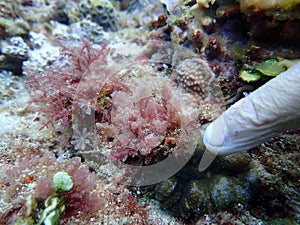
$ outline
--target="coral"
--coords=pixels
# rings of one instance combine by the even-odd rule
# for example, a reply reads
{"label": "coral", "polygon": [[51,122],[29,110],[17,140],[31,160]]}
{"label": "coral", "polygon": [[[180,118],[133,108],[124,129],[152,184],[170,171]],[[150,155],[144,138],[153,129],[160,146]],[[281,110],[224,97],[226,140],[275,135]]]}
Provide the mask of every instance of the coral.
{"label": "coral", "polygon": [[15,98],[15,95],[17,95],[20,89],[18,81],[20,80],[18,76],[12,75],[14,74],[9,71],[4,70],[0,72],[0,101],[5,100],[7,101],[8,100]]}
{"label": "coral", "polygon": [[[28,53],[29,59],[23,62],[23,68],[29,68],[38,72],[41,72],[46,69],[46,67],[50,65],[58,58],[59,58],[60,52],[60,48],[59,46],[55,46],[49,42],[49,41],[44,34],[31,31],[30,33],[29,31],[29,39],[34,49],[30,49]],[[26,74],[26,69],[24,72],[25,76]]]}
{"label": "coral", "polygon": [[221,58],[222,54],[222,50],[220,40],[218,40],[218,38],[211,36],[210,36],[208,40],[208,42],[205,49],[205,54],[211,59]]}
{"label": "coral", "polygon": [[58,16],[66,1],[65,0],[61,1],[56,0],[50,1],[45,1],[41,0],[31,1],[30,3],[26,3],[26,1],[18,0],[18,6],[17,4],[18,9],[23,13],[21,15],[24,20],[32,23],[33,22],[46,22],[57,18],[62,17],[62,15]]}
{"label": "coral", "polygon": [[[198,172],[198,155],[181,171],[173,177],[151,187],[149,193],[140,187],[127,187],[127,171],[119,171],[115,164],[132,165],[148,168],[170,157],[194,149],[194,135],[198,138],[199,126],[214,119],[217,109],[213,99],[222,99],[215,86],[221,76],[227,97],[236,91],[236,97],[226,103],[232,103],[256,88],[269,78],[260,74],[261,79],[248,85],[238,77],[240,70],[250,69],[273,75],[274,67],[262,68],[255,63],[278,56],[290,59],[300,58],[299,49],[289,47],[288,40],[298,41],[299,14],[298,7],[284,6],[284,10],[264,8],[265,2],[242,0],[225,1],[221,0],[111,0],[52,0],[1,0],[0,5],[0,36],[1,42],[0,71],[0,121],[1,127],[0,156],[0,224],[66,224],[78,225],[87,224],[223,224],[299,224],[299,133],[288,133],[251,151],[252,160],[247,153],[221,157],[205,172]],[[177,61],[173,48],[156,46],[157,52],[150,48],[149,39],[175,42],[192,50],[195,54],[189,58],[185,55]],[[23,58],[10,53],[7,48],[10,37],[21,37],[30,47]],[[64,171],[68,173],[73,183],[73,188],[69,191],[58,194],[52,178]],[[257,13],[250,7],[239,9],[242,2],[261,7]],[[235,43],[244,47],[234,55],[228,51]],[[80,121],[91,118],[95,130]],[[262,42],[251,42],[267,36],[267,51]],[[278,66],[288,67],[295,62],[279,61]],[[21,87],[24,79],[29,79],[30,90]],[[288,48],[282,49],[277,43],[277,37],[281,37],[278,44],[285,44]],[[28,90],[35,101],[29,103]],[[155,209],[149,209],[149,205],[155,205]],[[54,126],[44,127],[52,122]],[[272,2],[292,2],[276,0]],[[15,60],[20,60],[16,68]],[[76,118],[76,112],[82,113]],[[28,77],[17,76],[23,74]]]}
{"label": "coral", "polygon": [[0,39],[5,39],[5,37],[15,36],[19,36],[26,37],[30,29],[30,27],[28,23],[21,16],[21,11],[18,6],[17,1],[14,1],[4,0],[0,2],[1,11],[0,12]]}
{"label": "coral", "polygon": [[100,25],[96,23],[86,19],[83,19],[78,22],[71,24],[71,34],[75,36],[78,39],[86,38],[88,40],[97,44],[99,44],[103,43],[104,30],[103,29]]}
{"label": "coral", "polygon": [[12,19],[13,18],[8,19],[0,17],[0,37],[1,39],[7,36],[18,36],[27,37],[30,29],[30,26],[27,21],[24,20],[20,18]]}
{"label": "coral", "polygon": [[29,47],[24,41],[21,37],[17,36],[18,37],[12,37],[9,39],[9,43],[3,43],[2,52],[3,56],[0,60],[0,69],[13,71],[12,72],[15,74],[20,75],[22,74],[22,67],[23,61],[27,60],[29,56],[28,53],[30,48]]}
{"label": "coral", "polygon": [[0,74],[0,82],[2,86],[7,88],[13,86],[18,79],[17,77],[13,75],[10,71],[1,71]]}
{"label": "coral", "polygon": [[87,18],[89,18],[94,22],[102,26],[105,31],[115,31],[119,28],[118,27],[116,20],[115,8],[112,3],[108,0],[93,0],[89,1],[85,0],[81,0],[79,4],[79,9],[83,16]]}
{"label": "coral", "polygon": [[9,59],[14,60],[20,60],[24,61],[24,60],[28,59],[28,52],[30,48],[29,47],[24,41],[21,37],[11,37],[9,41],[9,45],[4,46],[2,49],[2,54]]}
{"label": "coral", "polygon": [[186,59],[179,63],[179,65],[175,68],[174,77],[179,84],[181,86],[187,90],[187,91],[198,94],[203,100],[208,98],[210,93],[210,89],[213,84],[217,81],[214,74],[211,70],[207,63],[203,60],[199,58],[188,58],[190,59]]}
{"label": "coral", "polygon": [[138,10],[142,8],[142,1],[140,0],[128,0],[130,1],[124,0],[117,0],[118,3],[119,1],[119,6],[120,10],[125,10],[129,12],[131,12],[135,10]]}
{"label": "coral", "polygon": [[75,150],[76,149],[84,150],[85,149],[87,145],[91,145],[91,133],[89,132],[88,131],[86,127],[80,132],[78,129],[73,129],[75,130],[73,136],[73,140],[70,142],[75,146]]}
{"label": "coral", "polygon": [[202,29],[191,27],[189,33],[188,39],[189,37],[189,39],[193,44],[198,51],[204,51],[202,50],[207,44],[208,38],[206,34]]}

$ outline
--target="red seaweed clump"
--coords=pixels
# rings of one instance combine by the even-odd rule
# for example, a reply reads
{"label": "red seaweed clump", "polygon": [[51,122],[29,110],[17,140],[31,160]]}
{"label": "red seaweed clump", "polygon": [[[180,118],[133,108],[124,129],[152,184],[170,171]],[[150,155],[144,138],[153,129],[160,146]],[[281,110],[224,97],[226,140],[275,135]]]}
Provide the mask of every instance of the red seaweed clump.
{"label": "red seaweed clump", "polygon": [[[112,128],[114,132],[115,142],[116,149],[112,152],[112,156],[124,162],[129,157],[141,156],[145,159],[146,164],[150,164],[151,158],[164,150],[165,154],[169,152],[179,152],[188,147],[188,139],[192,146],[192,142],[189,138],[192,133],[196,131],[196,126],[197,108],[192,101],[193,97],[180,91],[175,87],[176,83],[165,77],[150,76],[146,76],[141,78],[133,78],[128,85],[128,92],[118,91],[113,94],[112,101],[115,109],[112,114]],[[173,139],[172,143],[170,140],[171,136]]]}
{"label": "red seaweed clump", "polygon": [[[62,59],[57,61],[52,67],[40,73],[36,71],[31,71],[30,68],[26,68],[29,79],[28,85],[34,91],[33,100],[35,102],[40,103],[40,111],[49,117],[49,119],[45,126],[51,124],[54,126],[55,122],[60,122],[67,127],[71,127],[71,121],[74,108],[72,107],[75,100],[78,86],[82,79],[89,74],[90,68],[94,62],[100,66],[107,64],[106,57],[109,52],[109,50],[106,45],[98,46],[91,46],[93,45],[86,40],[82,41],[82,45],[66,46],[59,42],[62,48]],[[86,86],[87,90],[97,88],[94,86]],[[104,70],[102,74],[106,74]],[[91,82],[86,85],[91,85]]]}
{"label": "red seaweed clump", "polygon": [[[113,151],[111,155],[118,160],[124,161],[129,157],[139,156],[148,165],[152,158],[160,152],[165,155],[187,149],[194,149],[194,142],[188,139],[197,133],[197,119],[199,111],[194,97],[180,89],[174,81],[166,76],[159,76],[156,70],[150,66],[150,61],[137,58],[132,62],[133,68],[129,62],[123,67],[116,62],[110,61],[110,52],[106,45],[99,46],[93,45],[86,41],[82,41],[82,47],[74,46],[68,47],[62,44],[62,56],[65,62],[57,60],[52,67],[40,74],[33,71],[29,72],[29,85],[35,92],[34,101],[40,103],[40,110],[49,117],[48,124],[54,125],[59,122],[66,128],[71,128],[75,129],[72,143],[76,149],[83,150],[92,144],[92,140],[88,139],[95,133],[94,141],[100,141],[102,145],[108,141],[113,142]],[[95,131],[85,126],[85,121],[92,119],[91,124],[95,124]],[[173,137],[172,145],[168,140]]]}
{"label": "red seaweed clump", "polygon": [[[97,177],[95,173],[90,172],[89,168],[81,163],[81,158],[74,158],[66,160],[56,159],[54,155],[51,154],[42,156],[40,155],[28,156],[17,166],[13,166],[6,170],[6,175],[4,180],[1,180],[2,185],[4,186],[6,191],[4,201],[11,204],[2,214],[1,218],[6,218],[8,222],[7,224],[14,224],[19,219],[29,217],[37,218],[39,213],[43,210],[43,203],[47,197],[55,193],[51,186],[53,175],[60,171],[65,171],[71,176],[74,184],[72,190],[63,194],[65,197],[65,204],[66,208],[62,215],[62,220],[65,218],[77,217],[78,215],[83,214],[88,218],[92,217],[94,213],[103,208],[105,201],[99,195],[97,191],[98,185],[102,182]],[[36,200],[41,203],[35,206],[32,202]],[[16,211],[12,216],[10,213],[11,211]]]}

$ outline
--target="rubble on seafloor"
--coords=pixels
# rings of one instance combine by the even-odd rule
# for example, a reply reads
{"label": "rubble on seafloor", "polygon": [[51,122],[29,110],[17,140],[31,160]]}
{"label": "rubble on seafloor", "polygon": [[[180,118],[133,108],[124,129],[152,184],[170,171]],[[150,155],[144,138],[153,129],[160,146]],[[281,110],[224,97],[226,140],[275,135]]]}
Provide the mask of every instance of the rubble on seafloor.
{"label": "rubble on seafloor", "polygon": [[[0,224],[58,224],[287,224],[300,224],[299,170],[300,148],[299,130],[286,132],[246,152],[217,158],[209,168],[202,172],[198,171],[198,165],[204,149],[201,139],[200,128],[217,117],[222,111],[300,60],[299,33],[300,21],[299,12],[300,2],[288,0],[264,1],[233,0],[227,1],[181,0],[123,0],[13,1],[1,0],[0,5],[0,162]],[[146,186],[130,185],[134,178],[129,170],[121,170],[116,162],[121,162],[127,165],[150,166],[161,163],[173,154],[179,157],[186,154],[190,157],[180,169],[164,179]],[[55,193],[51,187],[51,176],[60,171],[67,172],[74,185],[73,189],[64,193]],[[82,117],[86,119],[95,116],[95,130],[88,129],[88,123],[80,124]],[[79,96],[97,98],[85,102],[77,101]],[[84,114],[76,115],[77,110]],[[54,204],[57,199],[62,202]]]}

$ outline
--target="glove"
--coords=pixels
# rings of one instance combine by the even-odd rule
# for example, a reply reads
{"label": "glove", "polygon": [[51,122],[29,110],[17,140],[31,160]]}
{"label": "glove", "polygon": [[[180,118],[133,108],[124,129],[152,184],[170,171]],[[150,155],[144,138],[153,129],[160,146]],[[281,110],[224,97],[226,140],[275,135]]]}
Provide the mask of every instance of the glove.
{"label": "glove", "polygon": [[257,146],[271,138],[276,136],[281,132],[293,129],[300,127],[300,63],[297,63],[289,69],[271,80],[246,97],[237,102],[228,109],[219,117],[208,126],[204,133],[203,142],[207,149],[202,158],[199,167],[200,171],[206,169],[217,155],[225,155],[248,150],[253,147]]}

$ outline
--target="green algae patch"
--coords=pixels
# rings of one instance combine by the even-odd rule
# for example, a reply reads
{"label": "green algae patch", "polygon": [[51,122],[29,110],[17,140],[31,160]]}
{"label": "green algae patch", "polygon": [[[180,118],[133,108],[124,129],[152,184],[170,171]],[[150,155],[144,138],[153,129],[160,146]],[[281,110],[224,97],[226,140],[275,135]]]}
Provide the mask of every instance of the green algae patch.
{"label": "green algae patch", "polygon": [[262,73],[263,75],[268,76],[276,76],[285,71],[287,69],[283,66],[278,64],[278,61],[275,59],[269,59],[260,63],[255,66],[255,70],[256,70]]}
{"label": "green algae patch", "polygon": [[71,177],[68,173],[61,171],[62,172],[57,172],[53,177],[52,183],[52,187],[55,191],[59,193],[64,192],[70,191],[73,187],[73,182]]}
{"label": "green algae patch", "polygon": [[278,65],[283,66],[288,69],[294,65],[298,63],[300,63],[300,59],[286,59],[278,57],[279,63],[278,61]]}
{"label": "green algae patch", "polygon": [[242,70],[240,73],[239,77],[244,81],[249,82],[253,82],[257,81],[261,79],[261,73],[257,71],[247,70]]}
{"label": "green algae patch", "polygon": [[268,59],[260,63],[258,63],[253,66],[251,66],[251,69],[245,69],[241,71],[239,76],[243,81],[250,82],[254,82],[260,80],[263,76],[274,77],[278,75],[286,70],[286,67],[281,63],[277,61],[279,60],[273,59]]}

